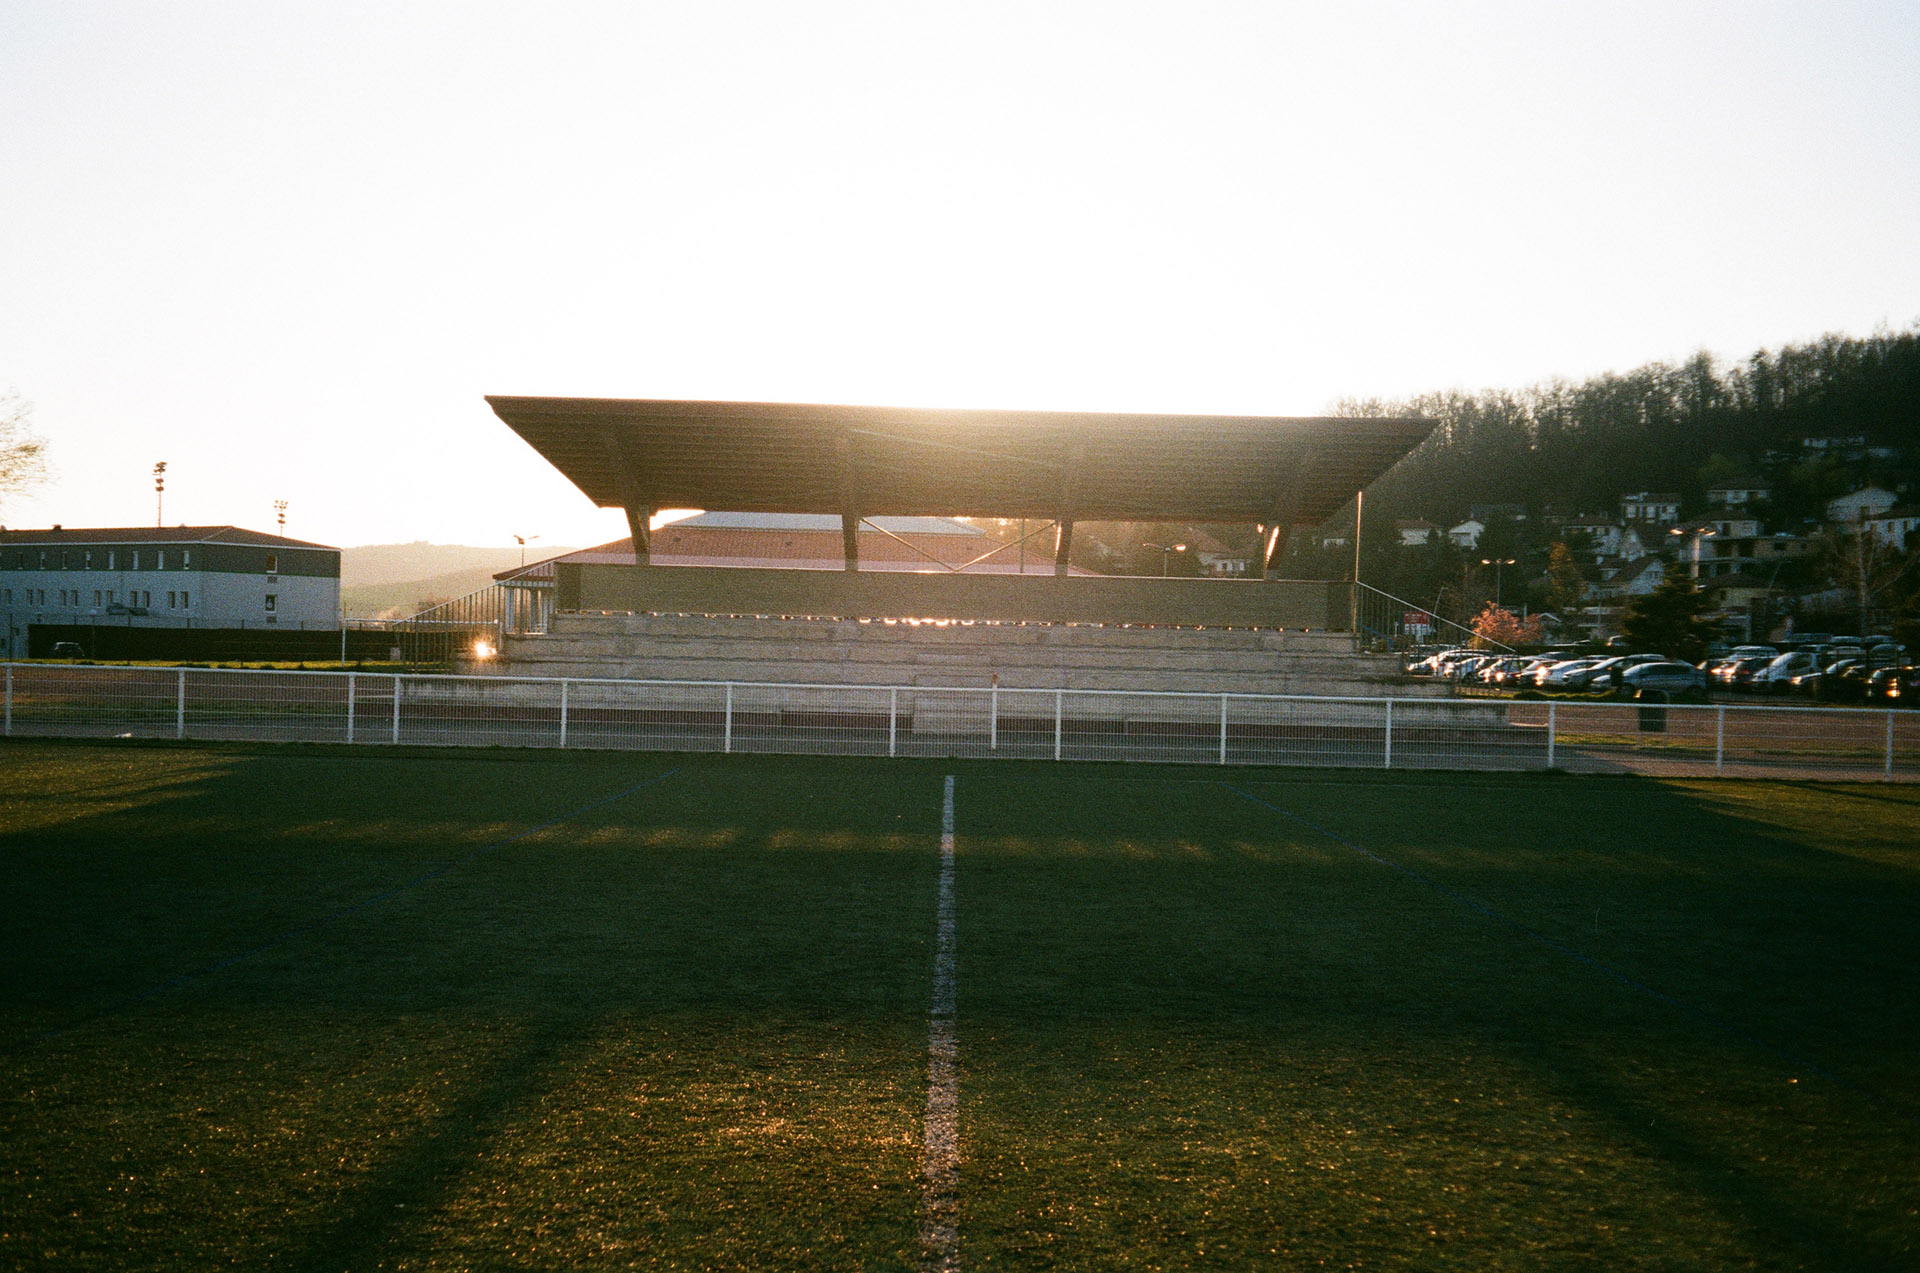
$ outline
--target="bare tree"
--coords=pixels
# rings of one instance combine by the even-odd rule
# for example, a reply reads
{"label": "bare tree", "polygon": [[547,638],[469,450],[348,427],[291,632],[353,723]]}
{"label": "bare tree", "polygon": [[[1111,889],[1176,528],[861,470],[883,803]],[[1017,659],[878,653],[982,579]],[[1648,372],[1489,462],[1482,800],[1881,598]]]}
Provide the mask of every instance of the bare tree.
{"label": "bare tree", "polygon": [[12,389],[0,393],[0,501],[28,490],[45,480],[48,475],[47,443],[31,429],[32,404]]}

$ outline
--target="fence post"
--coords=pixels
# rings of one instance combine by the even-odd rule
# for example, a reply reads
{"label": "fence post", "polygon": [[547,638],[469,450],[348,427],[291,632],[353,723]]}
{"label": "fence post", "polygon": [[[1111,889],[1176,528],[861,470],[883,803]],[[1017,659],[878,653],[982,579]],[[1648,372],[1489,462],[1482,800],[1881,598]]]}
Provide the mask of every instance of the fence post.
{"label": "fence post", "polygon": [[1054,759],[1058,762],[1062,757],[1063,719],[1063,691],[1056,690],[1054,733]]}
{"label": "fence post", "polygon": [[1391,769],[1392,764],[1393,714],[1393,701],[1390,697],[1386,702],[1384,752],[1383,768]]}
{"label": "fence post", "polygon": [[1223,693],[1220,697],[1219,764],[1226,765],[1228,756],[1228,704],[1229,696]]}
{"label": "fence post", "polygon": [[996,683],[990,690],[990,750],[997,750],[997,706],[998,688]]}
{"label": "fence post", "polygon": [[391,737],[392,743],[397,744],[400,738],[401,699],[401,676],[395,675],[393,682]]}
{"label": "fence post", "polygon": [[727,683],[725,689],[725,708],[723,732],[723,752],[730,753],[732,749],[731,745],[733,728],[733,709],[734,687],[732,683]]}
{"label": "fence post", "polygon": [[1894,712],[1890,708],[1886,713],[1885,756],[1885,763],[1884,776],[1886,780],[1892,780],[1894,773]]}
{"label": "fence post", "polygon": [[1546,768],[1551,769],[1555,768],[1556,732],[1556,721],[1557,703],[1549,702]]}
{"label": "fence post", "polygon": [[357,697],[357,679],[355,674],[350,672],[347,676],[346,742],[350,744],[354,741],[355,715]]}
{"label": "fence post", "polygon": [[895,687],[890,689],[889,700],[889,719],[888,752],[889,757],[896,755],[897,721],[897,705],[898,691]]}
{"label": "fence post", "polygon": [[1724,729],[1726,708],[1723,704],[1716,708],[1716,748],[1715,765],[1716,775],[1722,774],[1724,770]]}
{"label": "fence post", "polygon": [[563,749],[567,746],[568,715],[569,703],[569,690],[570,682],[563,678],[561,682],[561,692],[559,722],[559,747]]}
{"label": "fence post", "polygon": [[176,707],[176,739],[184,738],[186,683],[186,670],[183,668],[178,671],[177,678]]}

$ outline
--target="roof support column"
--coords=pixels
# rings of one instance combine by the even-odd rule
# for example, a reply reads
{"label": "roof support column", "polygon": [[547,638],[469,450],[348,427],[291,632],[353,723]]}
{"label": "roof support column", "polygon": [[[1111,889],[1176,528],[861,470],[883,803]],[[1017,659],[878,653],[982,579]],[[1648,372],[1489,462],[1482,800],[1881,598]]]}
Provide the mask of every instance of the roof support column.
{"label": "roof support column", "polygon": [[1271,515],[1263,526],[1258,577],[1264,581],[1280,566],[1286,554],[1290,537],[1296,523],[1306,484],[1310,479],[1315,457],[1310,449],[1303,449],[1298,455],[1285,486],[1277,493]]}
{"label": "roof support column", "polygon": [[857,503],[857,486],[851,433],[843,428],[836,439],[836,451],[838,460],[843,550],[843,569],[848,572],[859,572],[858,532],[861,519]]}
{"label": "roof support column", "polygon": [[651,499],[644,494],[639,467],[626,443],[626,439],[616,428],[609,426],[604,437],[605,448],[619,489],[623,508],[628,523],[636,564],[640,566],[650,566],[650,520],[654,509]]}
{"label": "roof support column", "polygon": [[629,503],[624,509],[628,523],[637,565],[644,566],[650,565],[650,519],[652,511],[645,503]]}
{"label": "roof support column", "polygon": [[1070,447],[1065,465],[1062,471],[1061,498],[1061,511],[1058,521],[1054,574],[1057,578],[1069,575],[1074,518],[1087,451],[1085,443],[1075,443]]}

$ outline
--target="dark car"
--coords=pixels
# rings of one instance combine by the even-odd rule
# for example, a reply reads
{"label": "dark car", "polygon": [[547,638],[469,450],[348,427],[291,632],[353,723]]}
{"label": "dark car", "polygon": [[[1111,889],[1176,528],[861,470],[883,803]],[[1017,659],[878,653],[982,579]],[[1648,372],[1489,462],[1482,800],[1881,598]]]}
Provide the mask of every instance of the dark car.
{"label": "dark car", "polygon": [[1866,698],[1869,670],[1863,660],[1855,658],[1842,658],[1821,669],[1794,677],[1789,683],[1791,690],[1821,701],[1842,702],[1858,702]]}
{"label": "dark car", "polygon": [[86,658],[85,650],[77,643],[69,641],[60,641],[53,644],[48,657],[59,659],[64,658]]}
{"label": "dark car", "polygon": [[1866,687],[1866,699],[1890,707],[1920,705],[1920,669],[1910,665],[1881,668],[1871,674]]}

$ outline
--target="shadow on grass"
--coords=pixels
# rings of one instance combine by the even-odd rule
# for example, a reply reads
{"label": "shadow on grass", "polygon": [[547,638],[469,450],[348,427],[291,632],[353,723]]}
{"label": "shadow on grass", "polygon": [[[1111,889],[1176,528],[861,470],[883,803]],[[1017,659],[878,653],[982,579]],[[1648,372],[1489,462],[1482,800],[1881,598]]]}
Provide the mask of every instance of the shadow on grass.
{"label": "shadow on grass", "polygon": [[562,1059],[585,1038],[587,1023],[582,1019],[549,1018],[535,1023],[519,1041],[430,1126],[415,1132],[401,1149],[367,1177],[356,1182],[333,1209],[306,1230],[275,1243],[275,1264],[313,1273],[386,1267],[389,1248],[403,1243],[456,1196],[468,1169],[513,1121],[515,1113],[533,1105],[550,1090]]}

